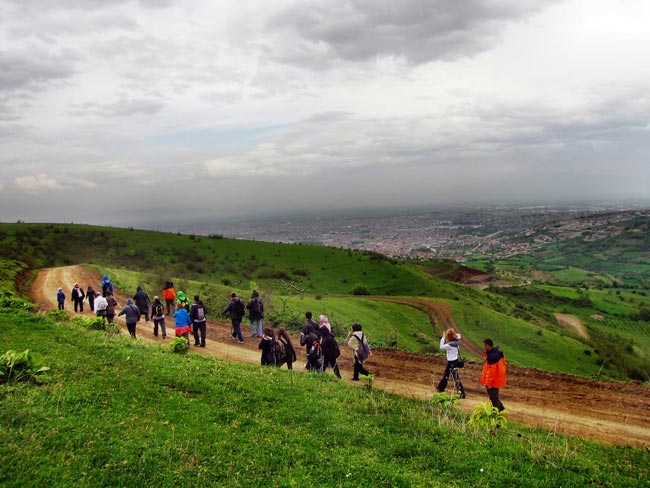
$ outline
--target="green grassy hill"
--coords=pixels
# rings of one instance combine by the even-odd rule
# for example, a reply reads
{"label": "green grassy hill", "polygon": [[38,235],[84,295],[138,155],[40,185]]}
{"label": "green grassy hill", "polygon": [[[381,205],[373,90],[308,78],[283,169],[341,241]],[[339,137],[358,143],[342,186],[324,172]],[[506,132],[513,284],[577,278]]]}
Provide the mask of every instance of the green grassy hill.
{"label": "green grassy hill", "polygon": [[[633,378],[647,381],[650,376],[650,359],[640,346],[625,352],[626,343],[611,346],[609,333],[598,334],[596,326],[590,342],[577,338],[558,325],[552,313],[567,310],[584,318],[599,311],[598,304],[612,300],[605,290],[601,296],[590,290],[591,302],[566,296],[568,301],[549,302],[534,295],[534,288],[519,287],[530,295],[516,296],[496,290],[479,291],[434,277],[418,264],[387,258],[379,254],[305,245],[291,245],[70,224],[1,224],[0,257],[26,263],[29,269],[83,263],[92,264],[102,272],[108,272],[120,288],[133,291],[139,284],[152,295],[159,294],[165,281],[171,278],[181,290],[201,294],[211,309],[221,309],[232,289],[246,297],[253,288],[261,290],[267,306],[266,323],[297,328],[302,322],[305,309],[327,314],[339,335],[346,332],[354,321],[361,322],[375,344],[424,353],[437,352],[437,337],[443,326],[437,322],[433,329],[425,312],[406,305],[363,299],[363,295],[422,297],[452,305],[454,321],[467,338],[477,345],[489,335],[506,347],[509,361],[519,365],[586,376],[602,375],[619,379]],[[650,332],[643,329],[638,344],[645,344]],[[610,359],[623,352],[630,359],[623,362]],[[623,306],[620,298],[613,298],[610,308]],[[632,305],[631,297],[624,302],[628,308]],[[559,362],[554,359],[559,355],[567,360]],[[557,289],[549,295],[562,294]]]}
{"label": "green grassy hill", "polygon": [[372,487],[561,486],[647,486],[650,469],[647,453],[639,449],[609,447],[507,423],[491,434],[485,426],[471,427],[465,413],[433,402],[411,400],[372,389],[351,387],[329,375],[315,375],[237,363],[192,354],[185,356],[174,354],[162,346],[86,328],[83,319],[71,322],[65,313],[31,314],[24,310],[20,301],[5,299],[0,306],[0,351],[29,349],[34,356],[51,369],[43,383],[0,383],[0,483],[3,487],[198,486],[249,487],[267,486]]}

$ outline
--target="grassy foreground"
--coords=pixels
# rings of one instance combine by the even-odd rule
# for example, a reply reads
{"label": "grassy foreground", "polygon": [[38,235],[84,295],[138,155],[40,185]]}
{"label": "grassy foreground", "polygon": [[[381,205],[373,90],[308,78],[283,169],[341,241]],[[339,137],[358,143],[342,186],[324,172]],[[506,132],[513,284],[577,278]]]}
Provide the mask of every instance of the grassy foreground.
{"label": "grassy foreground", "polygon": [[353,388],[329,375],[313,375],[235,363],[195,355],[177,356],[156,345],[90,330],[71,322],[54,320],[57,314],[35,315],[14,307],[0,309],[0,351],[29,349],[51,368],[49,381],[43,384],[0,384],[0,486],[242,486],[458,486],[647,486],[650,463],[646,452],[624,447],[614,448],[510,424],[494,435],[468,428],[466,415],[454,409],[442,409],[426,402],[389,395],[375,389]]}

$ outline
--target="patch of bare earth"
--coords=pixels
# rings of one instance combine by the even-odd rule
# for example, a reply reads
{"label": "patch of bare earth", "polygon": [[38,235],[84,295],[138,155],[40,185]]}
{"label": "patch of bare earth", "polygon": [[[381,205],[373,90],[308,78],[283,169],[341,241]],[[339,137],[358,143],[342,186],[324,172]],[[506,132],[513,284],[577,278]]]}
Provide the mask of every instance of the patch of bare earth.
{"label": "patch of bare earth", "polygon": [[[623,383],[600,381],[540,371],[508,365],[508,383],[500,394],[512,420],[527,425],[547,428],[558,432],[616,445],[650,446],[650,425],[648,421],[650,410],[650,387],[637,382]],[[441,356],[430,356],[385,349],[376,349],[366,365],[375,375],[374,385],[389,392],[421,399],[430,399],[435,392],[434,386],[445,368],[445,359]],[[88,284],[98,287],[102,277],[96,270],[80,266],[43,269],[33,281],[30,298],[44,310],[56,309],[56,290],[61,286],[68,296],[75,282],[86,288]],[[245,335],[245,344],[238,344],[229,337],[230,323],[224,320],[209,320],[207,348],[193,348],[193,352],[231,360],[259,364],[258,340]],[[457,328],[448,304],[423,298],[376,297],[375,299],[403,303],[425,311],[429,316],[436,336],[449,327]],[[482,364],[467,362],[461,376],[469,398],[461,401],[461,409],[470,412],[475,404],[487,401],[487,396],[479,381]],[[343,347],[339,365],[346,380],[351,379],[352,363],[351,351]],[[151,323],[138,322],[137,333],[141,339],[162,342],[162,338],[153,336]],[[298,354],[298,361],[294,365],[296,370],[303,371],[304,355],[295,334],[292,338]],[[478,345],[464,341],[464,346],[476,354],[483,352]],[[116,295],[121,306],[129,295],[118,289]],[[169,341],[173,336],[173,319],[167,318]],[[71,312],[71,305],[67,301],[66,308]],[[247,331],[245,323],[242,330]]]}

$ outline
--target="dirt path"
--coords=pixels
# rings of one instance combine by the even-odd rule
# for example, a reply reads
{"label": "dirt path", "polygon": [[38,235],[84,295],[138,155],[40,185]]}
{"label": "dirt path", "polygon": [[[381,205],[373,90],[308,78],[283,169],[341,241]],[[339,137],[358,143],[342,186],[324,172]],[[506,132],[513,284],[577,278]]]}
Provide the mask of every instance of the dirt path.
{"label": "dirt path", "polygon": [[[508,371],[508,384],[502,391],[502,399],[510,413],[509,419],[527,425],[547,428],[559,433],[579,436],[614,445],[650,446],[650,387],[639,383],[597,382],[587,379],[517,367],[510,364]],[[401,351],[379,350],[374,351],[367,368],[375,374],[374,385],[389,392],[424,399],[430,398],[435,393],[433,388],[444,368],[444,358],[437,356],[425,356]],[[31,288],[31,299],[44,310],[56,308],[56,289],[61,286],[68,296],[75,281],[85,288],[90,284],[97,288],[102,277],[96,270],[79,266],[41,270]],[[197,353],[259,365],[258,341],[245,335],[245,344],[234,343],[229,336],[230,326],[229,321],[209,320],[208,325],[208,340],[206,349],[192,349]],[[409,304],[423,310],[428,314],[437,333],[455,324],[448,304],[420,298],[377,297],[377,299]],[[462,373],[463,382],[469,397],[459,407],[468,412],[477,404],[488,400],[484,389],[478,382],[482,364],[468,362]],[[351,377],[352,360],[350,351],[343,347],[339,365],[346,380]],[[162,342],[162,338],[152,336],[152,325],[138,322],[137,335],[143,339]],[[298,359],[295,370],[302,370],[304,355],[301,348],[297,347]],[[118,289],[116,295],[120,305],[125,305],[127,295]],[[173,336],[173,320],[168,320],[169,335],[168,342]],[[72,311],[71,303],[66,300],[66,310]],[[298,344],[298,336],[292,336],[294,345]],[[480,351],[477,345],[464,345]]]}
{"label": "dirt path", "polygon": [[555,316],[558,323],[560,325],[570,329],[577,333],[578,336],[585,339],[585,340],[589,340],[589,336],[586,328],[581,320],[577,317],[573,315],[558,313],[556,313]]}

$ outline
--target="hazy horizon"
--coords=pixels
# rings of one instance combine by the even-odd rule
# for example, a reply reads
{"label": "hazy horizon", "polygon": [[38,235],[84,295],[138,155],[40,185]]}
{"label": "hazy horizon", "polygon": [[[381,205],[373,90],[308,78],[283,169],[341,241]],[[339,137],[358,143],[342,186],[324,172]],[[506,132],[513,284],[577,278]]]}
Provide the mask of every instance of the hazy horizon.
{"label": "hazy horizon", "polygon": [[485,204],[650,199],[650,71],[645,60],[650,49],[650,4],[642,1],[594,0],[468,0],[407,0],[225,1],[155,0],[66,0],[61,2],[0,0],[0,221],[82,222],[103,225],[128,225],[196,219],[222,221],[301,213],[325,213],[394,208]]}

